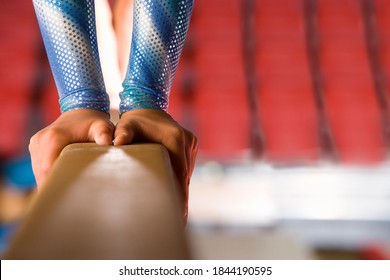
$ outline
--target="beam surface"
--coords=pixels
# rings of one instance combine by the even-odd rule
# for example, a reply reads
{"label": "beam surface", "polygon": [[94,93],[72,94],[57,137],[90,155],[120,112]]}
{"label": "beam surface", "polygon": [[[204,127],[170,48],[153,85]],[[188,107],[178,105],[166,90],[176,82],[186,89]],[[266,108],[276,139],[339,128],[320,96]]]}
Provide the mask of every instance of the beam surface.
{"label": "beam surface", "polygon": [[168,152],[163,146],[156,144],[137,144],[125,146],[100,146],[91,143],[73,144],[66,147],[61,154],[26,218],[21,226],[5,256],[5,259],[190,259],[184,230],[183,219],[181,218],[176,179],[172,170]]}

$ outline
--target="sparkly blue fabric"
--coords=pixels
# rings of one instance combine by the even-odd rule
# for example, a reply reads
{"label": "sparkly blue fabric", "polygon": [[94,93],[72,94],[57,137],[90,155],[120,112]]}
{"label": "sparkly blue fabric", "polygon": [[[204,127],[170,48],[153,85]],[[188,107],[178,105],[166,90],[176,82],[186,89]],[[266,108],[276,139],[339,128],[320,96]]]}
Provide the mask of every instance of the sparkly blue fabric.
{"label": "sparkly blue fabric", "polygon": [[92,109],[109,112],[109,99],[105,89],[98,52],[96,35],[94,1],[92,0],[33,0],[34,6],[45,46],[57,87],[60,99],[61,111],[64,112],[75,109],[84,108]]}
{"label": "sparkly blue fabric", "polygon": [[125,79],[123,83],[123,90],[120,94],[121,101],[120,106],[120,113],[141,108],[152,109],[167,110],[169,94],[187,32],[193,5],[193,0],[134,0],[134,22],[132,44],[129,65]]}
{"label": "sparkly blue fabric", "polygon": [[[57,86],[60,98],[61,112],[82,108],[89,108],[109,112],[109,99],[105,89],[99,58],[96,36],[94,5],[94,0],[33,0],[35,9],[52,70]],[[135,0],[132,46],[128,70],[123,85],[124,89],[121,93],[120,113],[141,108],[167,110],[169,94],[187,32],[193,5],[193,0]]]}

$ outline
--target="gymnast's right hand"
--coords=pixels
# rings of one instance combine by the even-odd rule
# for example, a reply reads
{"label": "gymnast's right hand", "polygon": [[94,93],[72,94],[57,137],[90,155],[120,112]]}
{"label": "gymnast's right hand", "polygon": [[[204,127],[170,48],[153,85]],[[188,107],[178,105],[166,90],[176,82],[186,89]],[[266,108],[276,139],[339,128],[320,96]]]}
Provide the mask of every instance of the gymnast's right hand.
{"label": "gymnast's right hand", "polygon": [[108,114],[100,111],[87,109],[77,109],[63,113],[55,122],[36,133],[30,140],[29,148],[32,161],[32,165],[38,188],[39,189],[42,185],[52,166],[64,147],[71,143],[90,142],[95,142],[99,145],[111,145],[112,143],[115,126],[111,121]]}

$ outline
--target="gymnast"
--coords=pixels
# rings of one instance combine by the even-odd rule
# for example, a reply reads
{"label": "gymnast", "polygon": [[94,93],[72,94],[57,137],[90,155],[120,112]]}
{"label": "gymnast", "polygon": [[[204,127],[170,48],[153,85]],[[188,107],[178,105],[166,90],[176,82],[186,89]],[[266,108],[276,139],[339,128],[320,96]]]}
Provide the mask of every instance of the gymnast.
{"label": "gymnast", "polygon": [[38,189],[41,187],[54,162],[64,147],[70,143],[95,142],[99,145],[124,145],[139,141],[160,143],[168,149],[172,165],[180,184],[185,206],[184,216],[187,217],[188,188],[197,152],[197,139],[191,132],[182,127],[167,113],[170,90],[187,32],[194,0],[134,0],[133,28],[129,63],[120,94],[119,120],[115,126],[110,120],[110,103],[103,79],[98,50],[95,21],[95,9],[93,0],[33,0],[35,10],[52,71],[58,90],[61,114],[57,120],[31,137],[29,148],[31,155],[34,174],[36,178]]}

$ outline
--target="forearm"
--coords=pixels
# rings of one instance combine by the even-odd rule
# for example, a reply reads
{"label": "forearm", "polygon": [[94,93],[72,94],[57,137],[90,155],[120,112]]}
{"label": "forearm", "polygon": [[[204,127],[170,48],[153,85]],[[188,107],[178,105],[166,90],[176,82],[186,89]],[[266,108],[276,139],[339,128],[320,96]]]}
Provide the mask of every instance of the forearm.
{"label": "forearm", "polygon": [[109,112],[109,99],[105,89],[99,58],[96,36],[95,17],[94,4],[93,0],[82,0],[78,1],[66,0],[59,1],[51,0],[33,0],[36,13],[49,60],[56,83],[60,99],[61,111],[64,112],[71,110],[83,108],[97,110],[105,112]]}
{"label": "forearm", "polygon": [[120,108],[121,113],[131,110],[138,109],[155,109],[167,111],[169,94],[184,43],[188,28],[193,5],[193,0],[161,0],[157,1],[141,0],[135,0],[133,32],[130,59],[126,77],[123,83],[124,90],[120,95],[121,99]]}

